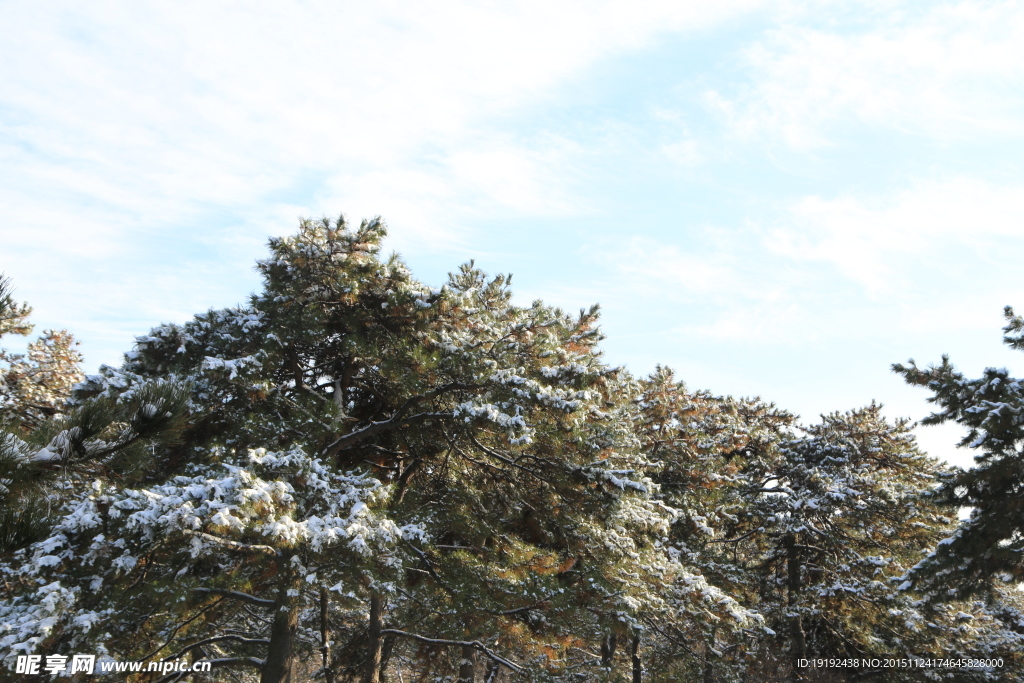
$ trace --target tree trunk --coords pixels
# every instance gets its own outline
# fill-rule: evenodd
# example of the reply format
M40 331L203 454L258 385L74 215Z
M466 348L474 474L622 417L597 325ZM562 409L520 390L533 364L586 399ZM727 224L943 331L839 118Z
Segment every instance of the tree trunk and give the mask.
M705 645L704 654L703 683L714 683L714 666L712 657L716 656L713 651L716 634L716 629L713 628Z
M262 668L260 683L296 683L294 672L294 650L298 621L300 603L301 577L296 576L290 566L290 557L286 556L279 559L280 582L275 603L267 657Z
M617 636L612 632L606 635L602 641L601 646L601 666L605 668L611 668L617 644Z
M381 634L382 626L382 613L383 609L381 595L375 590L371 592L368 643L368 656L363 676L362 683L380 683L380 667L382 659L383 639Z
M807 648L805 635L802 622L802 615L797 612L799 595L801 588L801 564L795 535L791 534L786 536L785 543L787 554L787 603L790 613L791 656L793 661L793 667L792 680L799 680L803 678L797 666L797 660L806 657Z
M189 654L189 659L193 666L207 656L203 648L202 647L192 650ZM202 673L192 673L191 683L210 683L210 678Z
M477 652L475 648L469 645L463 645L461 654L458 683L474 683L475 679Z
M714 683L714 668L712 663L710 659L705 658L703 673L703 677L702 679L703 683Z
M386 683L387 679L386 671L391 657L396 639L395 635L389 635L384 638L382 646L382 654L380 668L380 677L381 683Z
M501 670L501 665L494 660L488 659L487 669L485 676L484 683L496 683Z
M632 683L642 683L642 675L643 671L641 659L639 655L640 639L640 633L638 632L634 634L631 646L632 676Z
M328 590L326 586L321 586L320 591L320 607L322 662L324 673L325 683L334 683L334 675L331 662L330 643L330 635L328 615Z
M417 471L421 463L421 458L414 458L402 471L398 480L393 498L394 504L401 503L408 489L411 478Z

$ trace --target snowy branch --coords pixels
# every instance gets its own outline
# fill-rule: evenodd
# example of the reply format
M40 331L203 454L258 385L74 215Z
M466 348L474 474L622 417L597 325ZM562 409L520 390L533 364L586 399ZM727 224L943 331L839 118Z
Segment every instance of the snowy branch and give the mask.
M329 445L325 451L326 457L334 456L342 450L380 432L393 428L402 427L423 420L433 418L449 418L453 416L449 413L422 413L406 417L407 413L416 405L422 402L436 398L450 391L479 389L479 385L474 385L459 383L450 383L423 395L410 398L388 419L377 422L373 422L362 428L341 437Z
M272 607L275 605L274 601L255 597L246 593L226 589L208 588L194 588L192 592L203 593L207 593L237 599L255 605L265 607Z
M472 647L484 654L494 661L518 673L522 673L525 670L520 666L502 657L488 648L478 641L459 641L442 639L430 638L395 629L384 629L380 631L382 635L393 635L410 638L423 643L435 644L466 647Z
M279 556L279 551L271 546L249 544L233 541L202 532L190 530L184 530L185 534L199 538L222 546L231 550L247 552L255 552L275 556Z

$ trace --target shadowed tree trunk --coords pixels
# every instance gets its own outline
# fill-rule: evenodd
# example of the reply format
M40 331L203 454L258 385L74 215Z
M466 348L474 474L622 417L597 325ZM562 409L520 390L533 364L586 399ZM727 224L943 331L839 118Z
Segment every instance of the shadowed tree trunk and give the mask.
M271 628L267 657L262 669L260 683L297 683L294 673L294 648L298 623L301 580L292 569L290 565L290 556L286 555L277 559L279 567L280 579Z
M798 659L806 657L806 640L802 622L802 615L797 611L799 594L801 587L801 579L800 575L801 567L798 547L795 535L791 534L785 537L785 544L787 555L787 603L790 613L791 656L793 664L792 680L802 680L803 678L796 664Z
M189 654L190 660L193 666L200 661L208 657L203 648L198 648L193 650ZM208 676L201 673L192 673L192 683L210 683Z
M703 675L702 679L703 683L714 683L715 680L714 675L714 668L710 659L706 658L705 657L705 661L703 671Z
M393 652L396 636L392 635L386 635L383 640L381 661L380 666L380 677L381 683L386 683L387 679L387 668Z
M715 657L713 650L716 634L716 630L712 629L705 647L704 656L703 683L714 683L714 665L712 657Z
M322 661L325 683L334 683L334 674L332 668L330 649L330 633L328 619L328 611L329 603L328 590L326 586L321 586L320 591L320 610L322 654Z
M641 659L639 654L640 640L640 632L634 634L631 646L632 676L632 683L642 683L642 677L643 669Z
M394 495L394 504L401 503L408 489L411 478L417 471L421 463L420 459L416 458L405 467L400 474Z
M606 668L611 667L616 649L617 643L617 636L613 633L609 633L603 638L601 645L601 666Z
M380 668L382 659L383 639L381 634L382 626L382 600L380 594L375 590L371 592L368 643L368 656L363 677L361 683L380 683Z
M501 666L498 662L489 659L485 676L484 683L496 683L501 670Z
M461 652L458 683L474 683L476 666L477 654L476 649L469 645L463 645Z

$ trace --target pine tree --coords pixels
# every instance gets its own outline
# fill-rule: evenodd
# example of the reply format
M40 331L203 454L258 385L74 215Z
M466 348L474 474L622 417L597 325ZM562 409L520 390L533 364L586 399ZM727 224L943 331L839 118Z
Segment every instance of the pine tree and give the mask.
M738 399L716 396L707 391L690 392L668 368L659 367L645 382L640 404L643 418L636 423L646 453L658 464L653 477L662 489L666 503L680 511L668 541L686 562L699 568L709 583L749 608L757 608L761 582L760 556L748 554L752 534L744 525L750 525L748 482L778 461L778 443L793 436L794 416L758 399ZM711 620L677 618L649 621L653 659L661 676L653 680L719 681L742 676L751 662L763 664L764 655L757 646L771 631L763 621L752 621L735 630Z
M908 383L926 387L934 393L928 400L940 408L921 422L925 424L939 424L952 420L967 428L967 433L958 446L977 450L974 467L950 473L933 496L934 501L952 511L969 507L971 515L925 559L908 574L908 585L921 592L932 602L993 591L997 585L1024 582L1024 510L1021 493L1024 482L1024 386L1005 369L986 368L981 378L970 379L955 369L947 356L943 356L941 364L920 369L913 360L892 366ZM1024 349L1024 320L1007 307L1004 341L1012 349Z
M76 348L79 344L67 330L46 330L40 338L29 344L26 354L14 354L0 347L0 423L16 426L26 433L47 419L63 412L73 386L83 379L80 364L82 359ZM34 327L27 321L32 310L26 303L19 304L13 299L9 280L0 275L0 338L8 334L29 335Z
M648 447L664 461L656 478L667 493L666 502L685 511L673 531L672 540L719 587L765 617L769 631L686 630L677 622L656 625L663 639L658 650L670 680L780 680L803 676L791 663L800 656L861 657L881 654L926 655L937 651L979 657L1003 657L1007 663L1001 671L973 671L962 679L996 680L1019 669L1020 636L1005 626L1013 607L961 601L925 615L910 596L897 590L897 577L951 527L952 519L921 493L930 490L943 468L916 449L907 422L885 422L877 405L848 413L825 416L821 424L798 430L791 415L759 401L690 393L664 369L650 379L644 398ZM893 680L915 679L916 673L879 671L872 674Z
M9 553L47 536L52 513L75 483L116 474L121 477L145 467L146 453L162 439L172 438L186 398L181 389L165 383L148 384L121 400L103 399L73 405L70 399L73 386L83 378L75 340L67 331L49 331L29 346L27 354L16 354L0 349L0 392L0 553ZM32 309L13 300L8 280L0 277L0 336L7 333L27 335L33 330L28 318Z
M907 422L884 420L879 406L828 416L809 428L770 403L690 391L664 367L642 380L602 361L597 307L572 315L543 304L515 305L508 276L489 277L469 262L437 289L415 280L398 257L379 254L386 230L379 218L352 228L342 219L303 222L295 235L270 241L270 255L257 263L264 285L245 305L201 314L182 324L162 324L139 338L119 368L105 367L71 389L43 344L35 357L9 356L11 411L0 445L0 510L24 521L45 507L45 524L7 540L1 555L0 647L7 655L91 650L120 661L185 657L214 664L212 679L268 683L381 683L396 675L442 681L650 681L811 680L792 661L806 655L950 654L1005 658L1004 669L958 672L959 680L1005 680L1021 671L1024 615L1017 594L996 588L981 600L943 593L944 604L918 603L914 580L933 598L952 573L926 573L957 540L944 543L899 586L902 574L951 530L964 479L917 450ZM998 464L1017 457L1015 381L997 373L975 387L943 363L925 382L957 409L946 417L979 420L971 438ZM26 308L0 292L0 330L28 333ZM932 672L878 671L836 673L830 680L932 680ZM975 489L1006 494L992 501L1012 523L1012 485ZM1011 317L1007 340L1024 348L1024 321ZM901 367L910 380L928 374Z
M378 257L384 226L378 219L352 229L342 220L303 223L297 235L270 241L271 256L258 264L265 286L245 307L206 313L183 325L163 325L140 339L121 368L104 368L78 391L79 400L120 400L157 379L191 386L191 417L179 445L167 447L137 485L91 493L77 504L121 508L130 500L169 500L204 513L190 519L191 528L153 527L146 555L81 576L81 582L99 576L111 586L104 604L120 604L117 622L76 630L93 607L71 606L58 620L65 636L49 636L62 643L91 638L124 659L184 650L227 665L257 668L263 683L296 680L298 662L316 654L327 674L374 683L400 665L421 675L454 675L465 681L504 670L543 680L607 671L593 652L613 628L625 631L637 647L627 667L642 670L642 614L688 612L731 625L750 615L707 583L663 543L676 512L658 500L656 487L645 475L647 460L634 433L636 382L601 362L596 308L571 316L542 304L515 306L505 277L487 278L469 263L436 290L415 281L397 257ZM311 525L324 505L288 467L257 476L246 461L260 453L301 453L324 477L356 481L375 494L366 504L381 528L404 530L358 561L345 559L353 550L348 526L337 528L335 541L318 546L300 536L291 546L275 536L278 525ZM236 525L217 513L243 519L214 474L221 466L283 492L281 501ZM71 562L98 532L112 543L142 529L126 522L117 536L95 526L77 526L79 549L59 560ZM287 606L287 625L262 624L251 609L263 605ZM290 554L305 570L262 560L259 546ZM17 609L30 610L45 597L36 595ZM75 507L64 519L70 524L83 515Z

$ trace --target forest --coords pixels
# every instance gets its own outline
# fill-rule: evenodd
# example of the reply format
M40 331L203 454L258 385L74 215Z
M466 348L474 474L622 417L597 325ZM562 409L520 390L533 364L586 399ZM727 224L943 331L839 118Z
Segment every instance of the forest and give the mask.
M926 367L907 361L892 368L934 406L927 423L959 422L976 465L962 471L919 450L909 421L888 418L875 403L806 423L772 402L691 389L666 366L642 377L603 361L598 307L569 313L542 303L514 304L509 276L488 276L469 262L438 288L417 281L399 257L381 253L386 230L380 218L350 226L342 219L304 220L292 236L272 239L257 267L264 284L243 307L205 311L184 324L161 324L138 338L120 365L85 376L72 334L47 330L22 353L0 351L0 652L9 681L94 680L84 673L14 673L18 657L93 654L101 661L209 661L210 672L122 673L113 678L136 682L413 683L1024 680L1024 383L997 367L967 378L947 358ZM30 311L5 280L0 295L0 335L31 335ZM1024 351L1024 320L1007 307L1004 342ZM862 662L848 667L807 666L820 658Z

